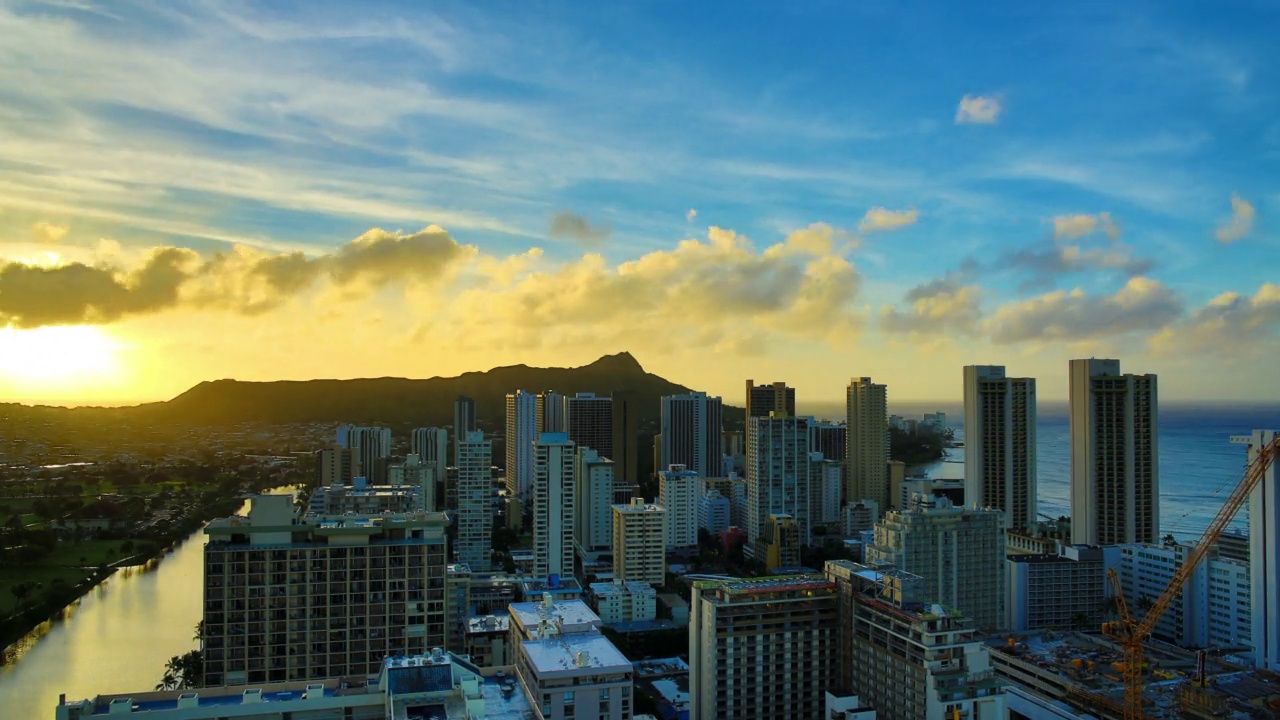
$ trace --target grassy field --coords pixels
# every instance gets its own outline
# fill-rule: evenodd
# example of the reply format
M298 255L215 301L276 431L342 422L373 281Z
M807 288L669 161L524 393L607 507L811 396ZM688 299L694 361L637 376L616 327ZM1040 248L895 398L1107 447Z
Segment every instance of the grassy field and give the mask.
M74 585L89 576L90 572L73 567L50 565L42 565L30 567L17 567L7 566L0 569L0 617L6 617L13 613L17 606L17 599L10 589L23 582L39 582L43 587L36 590L23 600L24 607L28 607L39 598L44 587L50 587L56 579L61 579L70 585Z

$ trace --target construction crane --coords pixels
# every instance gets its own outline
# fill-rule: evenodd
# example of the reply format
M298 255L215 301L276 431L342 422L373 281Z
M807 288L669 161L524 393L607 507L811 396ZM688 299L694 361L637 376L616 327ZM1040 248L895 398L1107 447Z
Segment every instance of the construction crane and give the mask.
M1151 605L1141 620L1136 620L1129 614L1119 579L1114 570L1107 571L1116 602L1119 620L1105 623L1102 632L1123 648L1124 720L1144 720L1142 672L1144 657L1144 644L1160 618L1194 573L1197 567L1256 487L1268 468L1280 455L1280 433L1260 448L1233 492L1215 516L1200 539L1191 549L1166 588Z

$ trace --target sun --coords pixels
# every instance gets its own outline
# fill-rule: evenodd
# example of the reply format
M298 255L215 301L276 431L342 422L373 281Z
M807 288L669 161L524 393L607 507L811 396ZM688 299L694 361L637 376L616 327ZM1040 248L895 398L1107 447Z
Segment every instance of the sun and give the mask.
M100 384L118 381L121 369L119 359L121 344L99 327L88 325L50 326L30 329L0 328L0 384L22 396L73 394Z

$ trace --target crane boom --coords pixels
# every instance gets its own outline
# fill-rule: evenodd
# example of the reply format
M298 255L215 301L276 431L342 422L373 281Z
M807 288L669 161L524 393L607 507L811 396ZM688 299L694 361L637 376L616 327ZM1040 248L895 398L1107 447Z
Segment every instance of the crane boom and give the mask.
M1119 621L1103 624L1104 634L1117 640L1124 650L1125 720L1141 720L1146 717L1143 708L1142 667L1145 642L1161 617L1192 576L1200 563L1254 490L1270 465L1280 456L1280 435L1276 435L1272 440L1260 448L1238 484L1211 522L1200 539L1191 549L1166 588L1153 603L1140 621L1136 621L1129 615L1118 578L1112 569L1108 575L1116 597Z

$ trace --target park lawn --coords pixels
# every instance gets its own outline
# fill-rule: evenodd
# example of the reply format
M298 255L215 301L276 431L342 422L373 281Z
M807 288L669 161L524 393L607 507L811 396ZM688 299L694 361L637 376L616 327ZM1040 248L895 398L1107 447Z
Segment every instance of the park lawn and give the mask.
M43 586L24 599L24 607L29 607L33 601L39 598L43 589L49 587L55 579L61 578L73 587L91 574L77 568L46 565L41 565L22 567L8 565L0 568L0 617L8 617L16 610L17 600L11 591L12 587L24 582L37 582Z
M101 564L109 564L133 554L135 549L124 553L121 549L126 540L85 540L77 542L58 543L50 554L40 560L40 565L46 566L95 567ZM86 558L82 564L80 557Z

